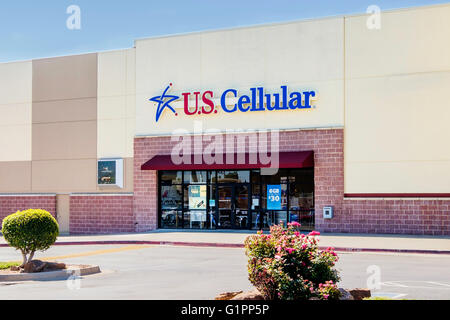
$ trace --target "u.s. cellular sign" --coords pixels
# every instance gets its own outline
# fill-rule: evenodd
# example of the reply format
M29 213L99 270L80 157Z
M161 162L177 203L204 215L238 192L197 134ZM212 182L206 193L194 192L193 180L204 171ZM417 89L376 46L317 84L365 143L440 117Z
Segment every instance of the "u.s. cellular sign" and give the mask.
M181 93L181 95L177 95L169 94L173 87L171 82L165 89L161 95L148 99L157 104L156 115L156 122L158 122L166 109L168 109L178 116L177 110L181 102L183 111L187 116L200 115L207 115L219 112L220 109L227 113L243 112L241 113L268 111L283 111L314 108L313 102L316 98L316 91L294 91L290 92L288 86L281 86L279 92L271 93L266 93L265 87L256 87L252 88L245 94L240 94L237 89L228 89L224 91L218 96L211 90Z

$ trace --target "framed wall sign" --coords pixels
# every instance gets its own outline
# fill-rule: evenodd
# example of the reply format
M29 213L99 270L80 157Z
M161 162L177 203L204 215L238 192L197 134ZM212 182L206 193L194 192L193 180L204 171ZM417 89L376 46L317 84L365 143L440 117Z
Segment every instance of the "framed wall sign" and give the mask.
M123 159L102 159L98 161L98 165L97 178L99 186L113 186L123 188Z

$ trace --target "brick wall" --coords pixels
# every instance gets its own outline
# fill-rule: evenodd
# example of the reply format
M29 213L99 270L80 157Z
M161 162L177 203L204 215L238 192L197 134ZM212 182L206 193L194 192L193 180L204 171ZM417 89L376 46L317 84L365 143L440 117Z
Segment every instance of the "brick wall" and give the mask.
M72 195L70 199L70 234L101 234L120 233L135 232L135 223L133 211L133 195Z
M170 137L154 137L152 138L135 138L134 143L134 211L136 222L136 228L137 232L141 232L153 230L157 229L158 219L157 212L158 180L156 171L142 171L140 166L153 157L159 154L170 154L173 144Z
M336 214L340 216L342 209L342 202L344 191L343 133L343 129L332 129L328 130L309 130L280 132L280 138L279 151L315 151L315 206L316 212L321 212L323 206L334 205L336 210ZM141 165L156 155L161 154L170 154L173 147L178 141L171 141L171 137L148 137L135 139L134 188L134 210L139 231L153 230L157 228L157 195L157 171L141 171ZM321 215L316 215L316 225L318 230L325 229L328 223L323 220ZM252 145L247 139L245 146L246 150ZM212 141L203 141L203 148ZM198 150L194 150L195 154L201 151L199 146ZM235 143L235 151L237 151L237 143Z
M49 212L54 216L56 216L56 195L5 195L0 197L0 226L2 220L9 215L15 213L19 210L36 209L41 209L45 210Z
M366 200L356 199L344 199L344 146L343 129L330 129L326 130L304 130L280 132L280 151L315 151L315 190L316 230L323 232L361 233L407 234L424 235L450 235L450 200L421 200L407 199L397 200L375 199ZM134 188L134 209L138 231L152 230L157 228L157 173L153 171L141 171L140 166L157 154L170 154L172 148L177 142L173 142L170 137L147 137L135 139ZM336 216L331 220L324 220L322 216L323 206L334 206ZM203 147L210 142L203 142ZM248 141L245 146L248 151Z
M368 233L397 234L432 235L450 235L450 200L441 200L423 199L419 200L409 199L369 199L365 200L357 199L345 199L343 202L343 214L335 218L333 222L324 227L324 231L333 232Z

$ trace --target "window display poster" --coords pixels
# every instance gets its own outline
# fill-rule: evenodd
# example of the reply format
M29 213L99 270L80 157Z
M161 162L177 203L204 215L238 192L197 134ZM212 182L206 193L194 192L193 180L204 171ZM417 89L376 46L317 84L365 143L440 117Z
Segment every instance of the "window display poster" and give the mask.
M162 209L177 209L179 206L181 202L181 195L176 187L170 186L162 186L161 189L161 199Z
M259 198L253 198L252 201L252 208L253 210L256 209L257 206L258 208L259 204Z
M267 185L267 210L280 210L282 209L281 204L281 185Z
M189 209L192 210L202 210L207 208L207 202L206 198L207 192L207 186L205 185L192 185L190 186L189 187Z
M202 211L191 211L190 214L190 221L193 222L206 222L206 212Z

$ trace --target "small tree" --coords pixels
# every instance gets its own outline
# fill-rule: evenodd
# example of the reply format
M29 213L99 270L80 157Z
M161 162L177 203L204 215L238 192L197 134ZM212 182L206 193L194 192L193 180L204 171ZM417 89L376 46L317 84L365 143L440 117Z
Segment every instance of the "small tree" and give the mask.
M2 225L2 232L5 239L9 245L21 251L23 259L22 268L28 262L32 260L36 251L45 251L51 247L55 242L59 233L59 225L53 216L48 211L37 209L29 209L31 210L20 211L5 218Z

